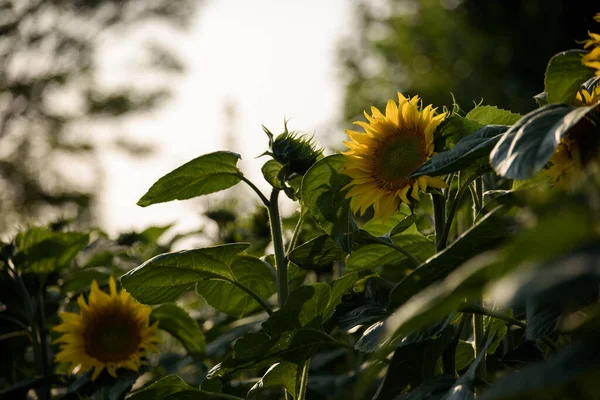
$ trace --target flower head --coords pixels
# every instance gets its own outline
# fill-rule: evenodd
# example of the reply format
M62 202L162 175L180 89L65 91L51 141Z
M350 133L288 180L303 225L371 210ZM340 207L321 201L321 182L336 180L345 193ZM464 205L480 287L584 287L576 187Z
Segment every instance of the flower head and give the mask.
M269 138L271 152L269 153L274 159L287 168L290 173L304 175L313 164L322 156L323 150L315 143L314 138L309 138L294 131L288 132L287 121L284 124L284 132L274 138L274 135L263 125L263 129Z
M149 319L151 308L138 303L124 290L117 292L115 279L111 276L109 282L110 294L101 291L96 281L92 282L91 289L87 304L82 294L78 299L79 313L58 312L63 322L52 329L63 334L54 342L60 344L60 350L56 356L56 361L70 364L69 369L74 373L82 374L93 368L92 380L96 379L105 368L115 378L118 367L138 371L141 363L141 359L148 351L156 350L156 332L157 324L150 326Z
M584 41L584 48L586 49L592 47L592 49L587 54L582 57L582 63L586 66L591 68L596 69L595 75L600 76L600 34L588 32L589 39ZM593 17L596 21L600 22L600 12Z
M415 200L419 200L419 190L425 191L428 186L440 188L447 186L444 181L435 177L423 176L413 179L409 178L410 174L432 156L434 149L434 135L437 127L445 117L446 113L436 115L436 110L430 105L423 109L419 107L420 100L418 96L409 99L398 93L398 104L390 99L386 105L385 115L375 107L371 107L371 115L365 112L366 122L358 121L353 123L365 129L364 133L351 130L345 130L351 140L343 143L349 148L343 153L346 161L344 173L353 179L345 188L348 192L345 198L352 198L351 205L354 212L362 215L369 206L373 206L376 218L381 217L385 221L394 214L401 203L410 204L409 196Z

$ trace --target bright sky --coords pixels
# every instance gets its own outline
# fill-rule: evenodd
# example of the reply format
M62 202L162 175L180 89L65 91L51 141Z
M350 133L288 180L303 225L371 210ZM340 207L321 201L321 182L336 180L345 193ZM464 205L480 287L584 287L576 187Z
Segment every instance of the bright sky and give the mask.
M262 123L276 133L282 131L284 117L290 118L289 128L315 135L322 143L333 143L342 139L343 135L337 124L340 119L342 92L336 61L336 51L339 40L351 33L350 26L352 3L345 0L257 0L251 1L229 0L207 0L201 7L195 27L184 36L177 37L176 48L186 64L188 74L174 83L172 100L164 107L149 116L129 122L125 128L132 137L156 143L158 150L154 156L136 161L117 153L107 153L103 158L106 174L101 203L102 218L110 234L132 229L141 229L150 225L177 222L178 229L199 228L199 204L190 201L169 203L142 208L135 203L158 178L180 165L202 154L219 150L231 150L242 154L241 170L263 189L267 188L259 169L266 159L253 160L266 149L267 139L261 128ZM237 121L228 121L224 109L227 102L236 106ZM234 147L224 144L223 135L227 131L236 133ZM106 65L107 71L115 71L119 63ZM107 79L114 77L118 73L107 73ZM127 50L119 56L127 59Z

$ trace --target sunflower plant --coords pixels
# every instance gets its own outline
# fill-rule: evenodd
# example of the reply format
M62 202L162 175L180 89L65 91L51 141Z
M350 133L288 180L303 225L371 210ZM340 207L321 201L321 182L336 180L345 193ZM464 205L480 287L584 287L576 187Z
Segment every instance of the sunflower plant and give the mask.
M165 230L157 229L131 237L148 239L156 245L129 258L128 268L98 254L89 233L44 231L40 228L22 233L2 250L4 320L22 324L22 335L33 344L34 380L19 370L11 375L4 371L0 394L23 397L32 389L39 398L88 396L135 399L284 399L598 399L600 287L600 91L597 34L591 33L581 48L562 52L549 59L542 93L535 97L538 107L525 115L478 103L468 112L455 103L451 110L424 104L418 95L399 94L379 108L372 106L356 124L362 130L348 130L343 152L328 154L313 139L287 129L277 136L263 126L268 141L262 173L270 189L266 193L237 167L241 155L223 150L199 156L161 177L137 202L141 207L213 194L243 183L251 189L259 208L248 225L224 210L206 214L219 225L220 235L207 246L178 251L154 243ZM169 365L163 353L170 340L179 343L179 361ZM48 313L44 308L53 289L59 289L65 299ZM297 205L292 215L282 215L280 206L284 199ZM14 340L20 330L3 328L3 340ZM21 321L12 314L21 308L27 312ZM34 277L38 285L28 289L27 277ZM20 359L12 355L11 367L18 368ZM5 293L21 294L20 301Z

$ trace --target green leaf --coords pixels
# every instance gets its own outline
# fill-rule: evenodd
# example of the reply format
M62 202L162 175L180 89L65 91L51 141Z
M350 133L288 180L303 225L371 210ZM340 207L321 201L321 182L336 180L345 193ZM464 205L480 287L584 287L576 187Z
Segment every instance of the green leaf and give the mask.
M557 54L552 57L547 66L544 82L544 89L547 94L547 100L548 104L564 103L565 104L572 104L579 88L583 83L594 76L594 69L582 65L581 58L588 52L581 50L569 50Z
M242 173L236 166L240 156L236 153L220 151L198 157L181 166L159 179L138 202L139 206L144 207L154 204L176 200L184 200L220 191L233 186L241 181Z
M484 328L485 332L496 332L496 335L494 339L491 343L488 349L488 354L494 354L499 346L502 342L508 330L507 323L503 320L485 315L483 316ZM508 317L512 318L513 314L511 309L508 309L502 312L502 314Z
M446 346L452 335L451 330L446 330L444 333L435 338L401 347L396 350L391 360L385 377L374 399L379 400L390 400L395 399L397 395L417 386L433 377L437 361Z
M323 322L329 319L332 315L336 308L338 304L340 304L343 296L347 291L351 290L358 279L358 273L351 273L337 279L332 282L331 293L327 306L323 313Z
M391 269L398 271L410 270L414 268L414 264L405 255L390 247L380 244L368 244L354 251L347 259L347 271L351 271L372 270L376 268ZM395 244L404 248L423 261L435 253L435 245L432 240L424 236L415 230L406 231L392 237L391 239Z
M139 238L145 243L154 243L167 231L173 226L173 224L169 224L164 226L155 226L149 227L143 231L139 234Z
M473 133L463 138L450 150L436 154L419 167L410 177L414 178L422 175L437 176L459 171L469 166L480 158L487 157L492 149L500 139L508 127L500 125L490 125L479 129Z
M187 384L180 378L173 375L169 375L134 393L127 400L241 400L240 398L219 393L207 392L197 389Z
M267 367L280 360L294 360L299 352L310 356L324 347L330 347L336 344L334 339L322 331L311 329L298 329L285 332L273 337L263 333L247 333L234 342L232 350L223 362L219 363L208 372L207 379L223 376L241 370Z
M304 363L309 361L307 355L300 352L287 357L294 361L283 361L273 364L262 377L250 390L247 396L255 395L263 390L278 387L283 387L288 393L292 395L294 399L298 398L298 394L300 387L302 374Z
M390 233L393 228L403 223L407 224L413 214L408 214L403 211L399 211L392 215L384 224L380 218L368 220L362 227L362 231L363 230L374 236L384 236ZM407 228L411 226L408 224Z
M435 151L440 152L452 148L458 141L483 127L483 125L476 121L457 115L453 115L448 117L442 122L438 128L438 132L436 135Z
M390 310L404 303L412 296L416 294L429 285L445 278L461 264L470 258L486 250L499 245L509 236L508 226L498 215L500 210L488 214L444 250L432 257L397 284L390 294Z
M503 125L510 126L517 122L522 116L522 115L510 112L509 110L500 109L496 106L491 106L480 106L475 108L468 113L467 112L466 118L484 125Z
M272 315L262 325L264 330L273 334L278 334L296 329L305 328L322 329L323 316L328 308L331 291L330 285L323 283L316 283L302 286L291 292L284 305Z
M302 268L309 269L317 269L330 266L332 262L345 258L346 254L330 236L326 235L321 235L297 247L289 254L288 259L295 264Z
M36 273L49 273L61 268L66 267L89 242L89 234L76 232L54 232L43 228L35 227L18 234L15 239L17 251L13 259L16 266L19 270Z
M268 183L273 187L279 189L283 189L279 175L283 167L280 163L273 159L271 159L264 164L261 169L263 176Z
M235 279L233 281L225 279L215 278L206 279L197 283L196 290L206 301L210 306L231 316L238 318L245 316L255 311L260 308L260 304L245 291L239 287L240 283L251 290L263 299L267 299L276 292L276 288L273 275L268 266L258 258L251 256L243 255L236 258L230 266L231 272Z
M349 176L343 174L344 166L344 157L340 154L324 157L314 164L303 177L301 188L302 194L302 202L321 228L334 239L342 249L349 253L358 235L358 229L350 207L350 200L345 198L346 193L342 188L352 181Z
M417 219L418 218L416 214L409 214L411 215L407 215L404 219L394 226L390 232L389 231L388 237L392 237L401 233L405 231L409 228L414 225Z
M475 353L474 348L472 343L460 340L457 346L455 354L455 367L458 372L468 367L475 358Z
M194 319L189 316L187 312L173 303L166 303L154 309L151 314L151 322L158 321L160 329L164 330L174 337L182 344L189 354L196 357L202 355L205 351L205 341L204 334Z
M474 391L474 383L476 376L476 370L478 366L482 361L494 337L490 336L477 358L473 361L465 374L458 379L454 385L441 400L475 400ZM490 334L493 335L494 331Z
M250 246L245 243L237 243L212 247L161 254L149 260L121 277L121 282L124 288L135 298L143 304L158 304L175 300L181 295L190 289L194 284L207 278L219 278L231 281L237 281L232 272L230 266L236 256Z
M574 109L569 106L561 104L555 104L542 107L529 113L507 131L504 134L490 154L490 163L499 175L513 179L526 179L532 177L545 166L562 138L569 130L577 125L589 112L593 111L595 107L579 107Z

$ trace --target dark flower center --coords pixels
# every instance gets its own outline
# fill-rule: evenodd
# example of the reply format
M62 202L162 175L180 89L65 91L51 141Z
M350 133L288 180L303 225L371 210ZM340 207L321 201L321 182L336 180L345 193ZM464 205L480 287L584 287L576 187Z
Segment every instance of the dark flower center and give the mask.
M103 362L114 362L123 361L136 352L141 341L140 332L141 328L135 317L129 310L124 310L113 306L99 310L90 322L84 334L85 342L85 349L87 354Z
M426 160L425 144L422 136L417 132L399 128L391 135L384 139L374 153L373 161L374 177L377 181L379 186L387 190L394 191L398 190L407 185L412 181L407 178L414 171Z

